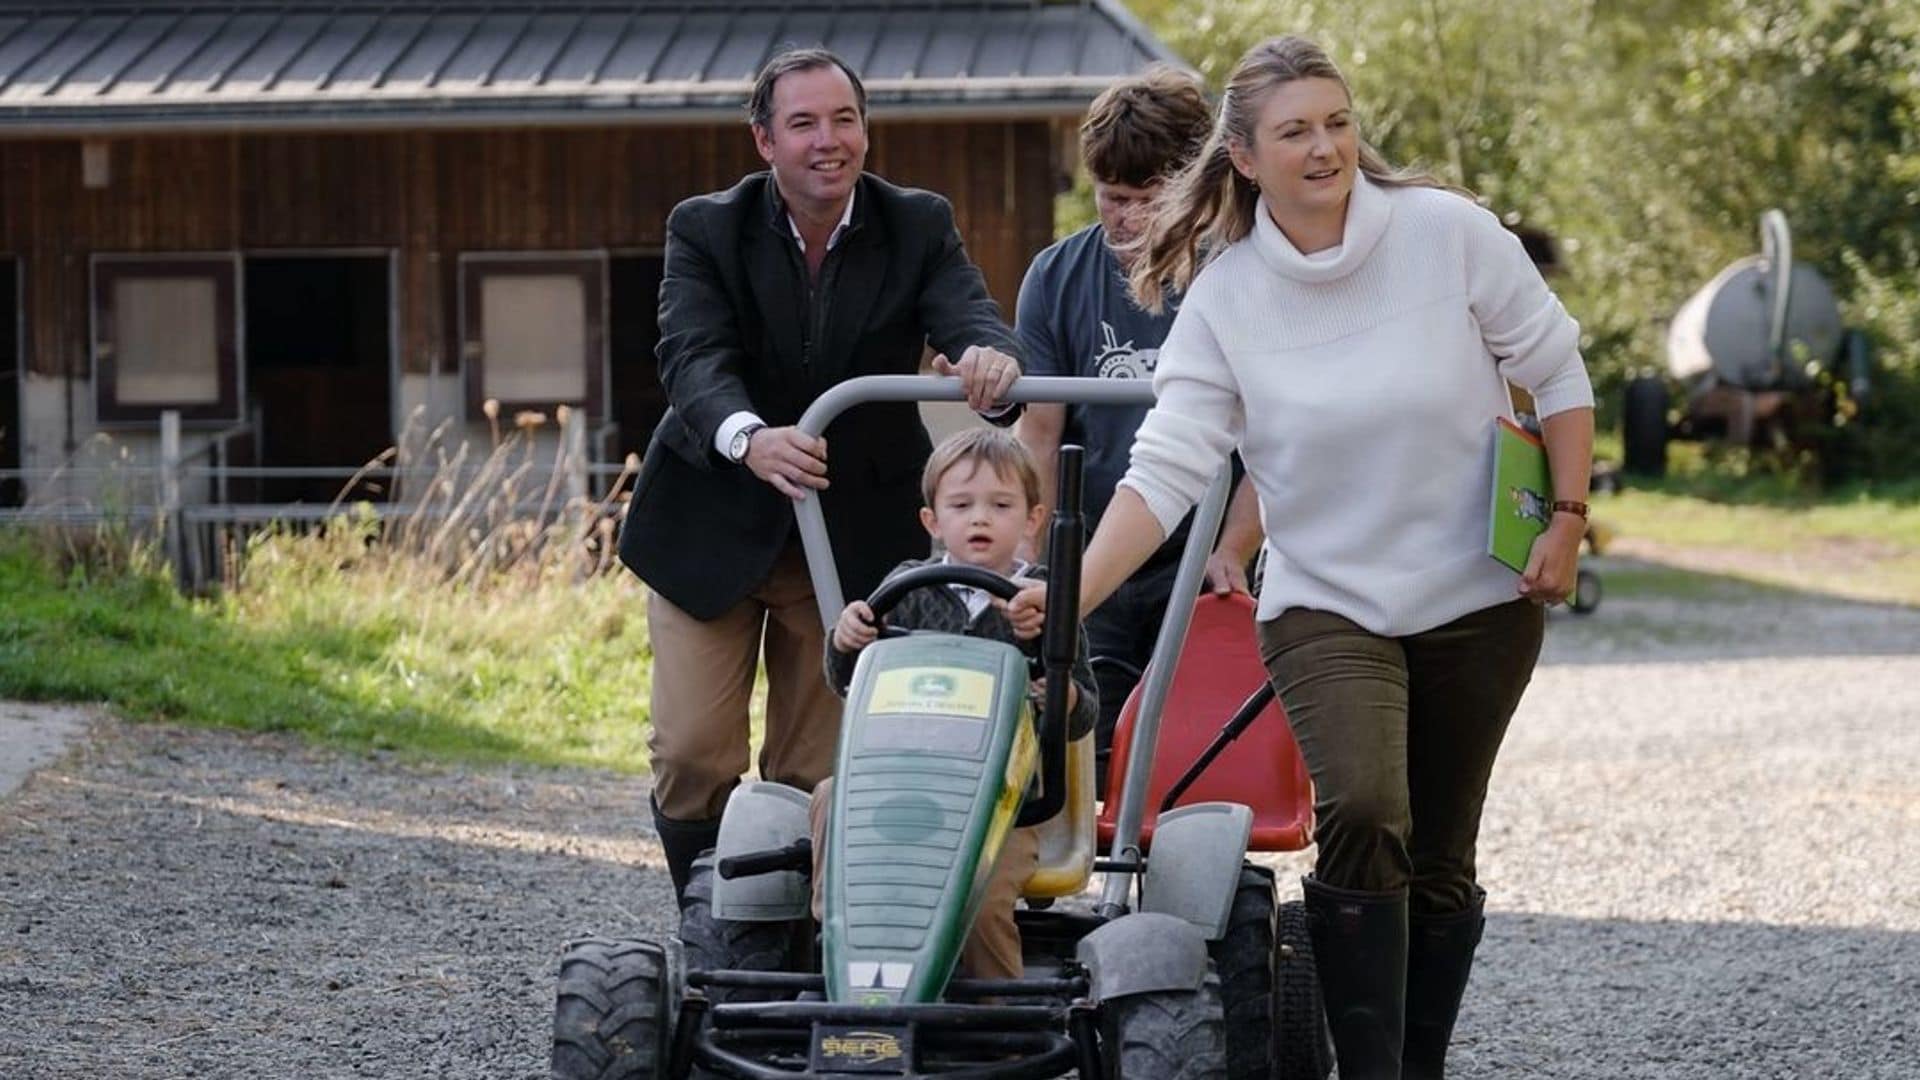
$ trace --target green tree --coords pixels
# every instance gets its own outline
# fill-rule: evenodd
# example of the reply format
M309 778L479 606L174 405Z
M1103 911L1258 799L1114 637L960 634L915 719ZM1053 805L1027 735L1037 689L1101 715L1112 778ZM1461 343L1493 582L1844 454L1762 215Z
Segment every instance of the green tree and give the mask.
M1794 228L1796 256L1823 270L1844 298L1848 320L1872 330L1883 360L1885 392L1865 416L1882 426L1905 427L1902 399L1914 400L1912 430L1920 426L1920 236L1920 5L1908 0L1362 0L1136 0L1140 15L1218 89L1245 48L1273 34L1301 32L1325 46L1352 83L1365 135L1394 162L1421 165L1474 191L1508 222L1542 228L1558 238L1566 271L1554 284L1583 326L1583 346L1603 394L1603 418L1625 376L1664 365L1664 325L1680 304L1730 260L1757 250L1759 214L1778 206ZM1880 453L1867 468L1881 472L1900 456Z

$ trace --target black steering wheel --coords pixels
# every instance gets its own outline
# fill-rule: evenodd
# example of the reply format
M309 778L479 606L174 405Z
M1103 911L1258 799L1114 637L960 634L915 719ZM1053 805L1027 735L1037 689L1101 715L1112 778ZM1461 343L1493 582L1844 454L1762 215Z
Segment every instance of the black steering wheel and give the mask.
M980 589L1004 601L1011 601L1023 588L1009 578L983 568L961 564L938 563L915 568L886 579L866 600L878 624L880 637L901 637L928 632L887 626L885 618L906 595L918 589L959 585ZM1016 641L1016 646L1031 659L1038 659L1041 638L1037 635L1031 639Z

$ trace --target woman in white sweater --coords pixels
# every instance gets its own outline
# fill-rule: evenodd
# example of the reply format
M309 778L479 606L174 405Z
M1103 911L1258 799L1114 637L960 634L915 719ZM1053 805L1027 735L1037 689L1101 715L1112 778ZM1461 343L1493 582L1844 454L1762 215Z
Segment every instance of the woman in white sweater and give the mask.
M1495 754L1539 653L1544 605L1564 600L1574 584L1591 460L1592 396L1571 320L1512 235L1486 209L1424 177L1393 171L1357 136L1347 84L1318 46L1291 36L1256 45L1232 74L1208 149L1168 185L1131 271L1136 297L1153 307L1167 289L1186 292L1154 374L1157 403L1137 433L1130 468L1086 553L1082 611L1094 608L1161 542L1236 446L1260 495L1267 545L1258 627L1264 656L1316 786L1316 872L1302 883L1342 1080L1438 1076L1484 919L1473 859L1480 813ZM1490 456L1494 418L1510 415L1509 381L1531 392L1542 421L1556 497L1551 523L1518 576L1486 555ZM1044 596L1032 589L1015 609L1039 608Z

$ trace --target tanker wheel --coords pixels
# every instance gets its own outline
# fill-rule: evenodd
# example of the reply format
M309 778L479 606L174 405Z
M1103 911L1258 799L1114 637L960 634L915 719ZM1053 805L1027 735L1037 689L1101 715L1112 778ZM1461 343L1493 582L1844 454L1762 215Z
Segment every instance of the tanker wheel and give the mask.
M1664 476L1666 465L1666 453L1669 434L1667 421L1668 393L1664 382L1657 377L1641 377L1630 380L1625 389L1623 415L1624 468L1628 473L1655 478Z

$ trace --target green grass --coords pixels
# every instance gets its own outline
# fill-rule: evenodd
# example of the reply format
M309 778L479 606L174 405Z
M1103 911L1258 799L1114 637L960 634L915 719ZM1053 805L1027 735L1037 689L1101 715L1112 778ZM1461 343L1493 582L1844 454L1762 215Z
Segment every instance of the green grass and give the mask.
M1593 499L1595 519L1617 534L1726 561L1730 573L1758 581L1864 599L1920 604L1920 479L1884 484L1822 489L1806 479L1807 469L1788 469L1763 456L1687 443L1670 445L1668 475L1656 481L1628 477L1626 491ZM1602 438L1597 455L1617 459L1617 446Z
M252 550L243 579L216 598L183 599L148 558L103 568L59 568L69 560L20 533L0 537L0 696L22 699L105 702L125 717L258 730L294 731L334 745L473 760L519 760L643 771L650 665L641 588L624 572L575 580L552 573L529 586L455 587L415 559L367 545L354 528L323 537L278 536Z
M1920 554L1920 506L1906 505L1866 492L1849 492L1817 499L1774 503L1733 503L1683 491L1630 489L1618 495L1594 500L1595 516L1624 534L1642 536L1664 543L1700 547L1720 547L1773 552L1790 552L1853 547L1892 554L1904 549Z

